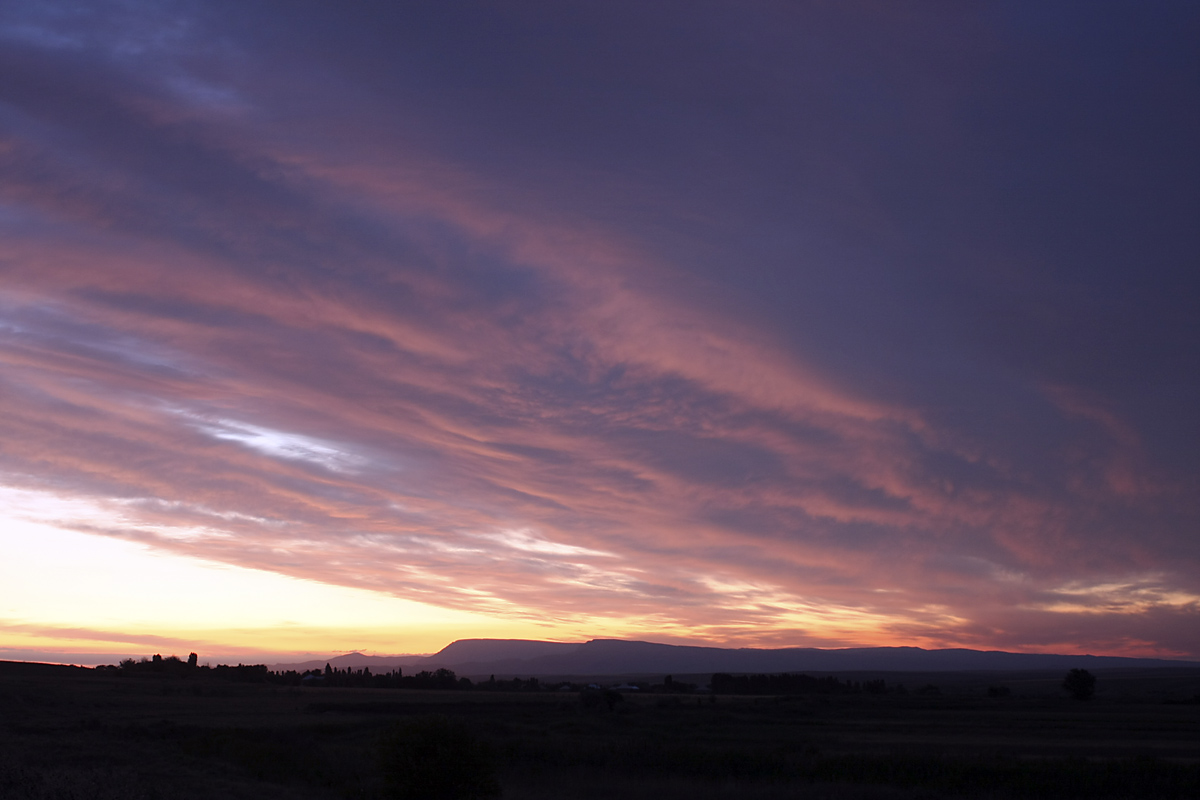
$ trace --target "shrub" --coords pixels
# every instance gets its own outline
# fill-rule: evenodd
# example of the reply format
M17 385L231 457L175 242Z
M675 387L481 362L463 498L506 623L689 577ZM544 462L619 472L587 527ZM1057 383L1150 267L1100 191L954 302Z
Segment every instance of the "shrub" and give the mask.
M1070 669L1064 680L1062 686L1075 700L1087 700L1094 696L1096 679L1090 672L1084 669Z
M399 724L383 736L380 746L380 764L389 788L389 795L400 800L469 800L499 796L500 789L489 749L463 724L440 716L415 717Z

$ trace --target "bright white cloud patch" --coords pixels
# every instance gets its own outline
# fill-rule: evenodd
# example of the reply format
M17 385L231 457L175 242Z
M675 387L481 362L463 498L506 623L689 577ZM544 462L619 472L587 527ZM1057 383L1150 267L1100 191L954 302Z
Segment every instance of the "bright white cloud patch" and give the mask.
M835 3L761 3L730 21L707 4L677 26L647 3L584 3L565 16L516 2L465 17L447 3L391 3L383 15L336 3L151 3L12 0L0 4L0 479L29 491L0 493L0 518L43 548L17 551L40 579L22 591L73 580L133 615L122 586L167 593L165 553L203 566L181 619L238 620L236 605L206 598L226 591L243 603L273 579L343 587L479 615L478 636L553 617L583 636L670 634L726 643L1056 645L1062 630L1110 653L1144 646L1200 656L1200 446L1195 446L1200 322L1194 273L1178 267L1195 248L1193 157L1195 85L1176 69L1196 50L1187 28L1148 14L1131 41L1121 26L1092 26L1058 38L1056 25L993 26L977 3L892 13L881 3L845 15ZM54 548L92 553L120 585L54 563ZM1063 158L1062 130L1082 132L1087 158ZM375 613L331 599L350 625ZM214 563L261 577L226 585ZM1136 124L1113 129L1113 109L1136 109ZM281 588L308 617L334 619ZM1151 40L1161 58L1126 58ZM1089 76L1061 66L1106 62Z
M614 557L612 553L551 541L537 536L528 529L520 530L513 529L495 533L473 534L474 537L498 544L506 548L523 552L556 556L575 556Z
M1119 614L1142 613L1158 608L1200 611L1200 595L1172 587L1161 574L1142 574L1100 582L1075 581L1053 589L1048 593L1058 599L1033 605L1041 610L1067 614Z
M202 431L217 439L235 442L270 457L309 462L337 472L344 472L362 468L367 463L367 459L318 438L227 420L219 420L214 423L199 426Z

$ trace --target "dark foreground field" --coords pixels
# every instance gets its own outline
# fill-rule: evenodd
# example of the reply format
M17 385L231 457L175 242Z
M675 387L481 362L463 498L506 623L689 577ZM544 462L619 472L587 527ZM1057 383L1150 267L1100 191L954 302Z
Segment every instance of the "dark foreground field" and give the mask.
M386 781L387 765L411 752L431 730L455 733L434 760L493 778L506 798L741 798L771 800L778 798L1200 798L1200 675L1193 673L1100 674L1099 695L1086 703L1055 696L1053 680L1009 681L1010 696L988 697L986 676L946 675L940 693L744 697L675 695L627 696L610 711L606 703L586 705L577 693L511 693L281 687L220 681L135 678L82 669L0 662L0 798L113 798L384 798L404 789ZM488 763L469 766L477 755Z

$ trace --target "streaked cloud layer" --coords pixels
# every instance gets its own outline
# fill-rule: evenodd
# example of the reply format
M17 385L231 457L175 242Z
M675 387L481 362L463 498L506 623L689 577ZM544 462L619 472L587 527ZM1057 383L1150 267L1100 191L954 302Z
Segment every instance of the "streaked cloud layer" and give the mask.
M278 580L408 604L389 629L382 611L318 621L406 652L416 629L572 638L602 634L745 645L893 644L1200 656L1200 264L1196 10L1172 3L1089 6L1087 18L1029 3L960 8L843 4L48 3L8 3L0 14L0 517L12 540L51 555L69 540L117 543L126 581L157 591L147 557L221 566ZM166 621L58 610L7 591L0 625L11 646L63 642L185 638ZM182 627L234 648L249 624L209 597ZM44 565L39 586L66 575Z

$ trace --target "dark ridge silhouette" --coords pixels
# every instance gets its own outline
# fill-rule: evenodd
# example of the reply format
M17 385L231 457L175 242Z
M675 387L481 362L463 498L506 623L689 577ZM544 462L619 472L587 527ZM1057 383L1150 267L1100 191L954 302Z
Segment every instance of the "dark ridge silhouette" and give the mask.
M510 661L517 663L536 657L567 654L582 647L584 643L564 643L533 640L466 639L453 642L434 655L415 655L372 656L354 652L337 656L301 662L278 663L270 666L273 671L305 671L322 668L327 664L335 668L359 669L367 667L378 673L399 667L431 668L476 662L483 663Z
M441 658L450 663L467 663L483 661L525 660L533 658L568 655L586 646L586 643L566 643L535 640L475 639L465 639L456 641L448 645L431 658Z
M332 668L349 669L357 669L368 668L377 673L399 668L417 665L428 657L423 655L371 656L356 652L301 662L280 663L269 665L271 670L304 672L316 669L323 669L328 663Z
M578 644L514 640L474 639L455 642L434 655L405 662L411 667L425 669L448 668L465 675L593 675L738 673L833 672L921 672L1008 671L1124 668L1199 667L1200 662L1104 656L1018 653L961 649L928 650L915 647L852 648L832 650L812 648L765 649L735 649L672 645L602 638Z
M355 653L304 662L255 666L260 670L301 675L320 672L327 668L352 672L366 670L374 676L403 672L408 675L448 669L461 676L529 677L729 673L734 674L866 672L1002 672L1086 670L1125 668L1198 668L1200 662L1192 661L1107 656L1019 653L962 649L925 650L919 647L739 649L673 645L613 639L595 639L581 644L527 640L470 639L456 641L431 656L371 656ZM175 656L122 661L122 669L154 672L166 675L184 674L188 670L203 670L192 653L186 663Z

